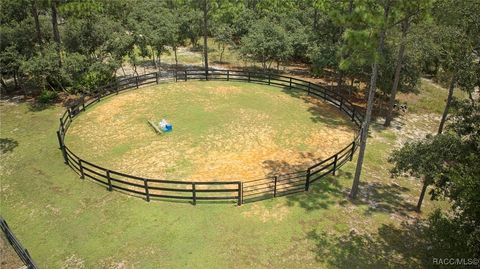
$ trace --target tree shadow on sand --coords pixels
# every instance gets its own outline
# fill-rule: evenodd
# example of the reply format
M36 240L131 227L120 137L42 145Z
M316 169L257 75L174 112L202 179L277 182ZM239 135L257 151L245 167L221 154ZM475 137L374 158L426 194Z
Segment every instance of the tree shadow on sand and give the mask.
M262 162L262 165L265 170L267 170L266 177L273 177L278 175L301 171L305 171L308 167L317 162L321 161L321 158L316 158L312 153L306 152L308 153L300 153L301 162L294 164L289 163L283 160L266 160Z
M287 86L282 88L282 92L294 98L301 99L305 103L310 105L307 111L311 114L310 118L312 122L317 123L323 123L329 126L336 127L345 125L346 114L343 114L338 108L338 113L339 114L335 113L337 109L332 105L327 103L320 98L316 98L307 96L305 92L301 90L293 89ZM345 116L343 118L339 117L340 114Z

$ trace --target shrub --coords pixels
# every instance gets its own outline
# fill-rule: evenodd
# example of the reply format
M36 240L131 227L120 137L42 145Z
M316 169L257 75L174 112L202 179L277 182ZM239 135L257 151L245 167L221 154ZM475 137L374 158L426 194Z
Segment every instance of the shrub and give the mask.
M50 103L54 101L58 98L58 93L54 91L48 90L43 90L39 96L38 97L38 102L44 104Z

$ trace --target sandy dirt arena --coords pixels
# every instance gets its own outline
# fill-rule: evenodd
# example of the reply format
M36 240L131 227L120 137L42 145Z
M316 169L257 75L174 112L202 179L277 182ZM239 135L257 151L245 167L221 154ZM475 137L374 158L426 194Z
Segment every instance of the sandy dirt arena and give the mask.
M71 150L84 159L109 169L144 177L161 179L217 181L226 180L248 180L283 173L302 170L314 163L330 156L351 142L355 132L354 125L337 108L293 90L249 83L221 82L200 82L183 82L160 85L127 92L104 100L80 115L73 123L67 135L66 144ZM173 132L158 135L148 124L147 120L159 122L163 117L173 124Z

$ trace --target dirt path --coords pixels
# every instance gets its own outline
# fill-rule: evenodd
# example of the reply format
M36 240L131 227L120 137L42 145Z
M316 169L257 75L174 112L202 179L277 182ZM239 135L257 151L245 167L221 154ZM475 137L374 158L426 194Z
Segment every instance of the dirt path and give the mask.
M391 124L391 129L395 134L397 138L395 144L396 148L403 146L407 142L412 141L416 141L424 138L429 134L435 134L436 128L440 121L440 115L434 114L417 114L413 113L409 114L408 113L399 116L394 119ZM384 123L384 118L378 118L376 123L380 125Z

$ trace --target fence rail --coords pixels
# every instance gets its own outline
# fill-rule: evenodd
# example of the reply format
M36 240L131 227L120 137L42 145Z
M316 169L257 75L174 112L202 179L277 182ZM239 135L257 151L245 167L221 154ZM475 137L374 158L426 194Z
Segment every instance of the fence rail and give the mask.
M109 191L116 190L143 197L148 201L152 199L178 199L190 201L194 205L199 201L207 200L224 201L236 201L239 206L245 202L249 202L276 197L309 190L310 184L329 174L335 175L337 170L352 158L358 147L363 115L343 96L320 85L296 78L277 74L235 70L185 70L181 71L173 71L159 72L121 79L95 90L94 95L90 100L81 102L74 107L67 109L60 118L60 123L57 135L59 144L65 164L69 165L82 179L87 178L107 187ZM144 178L115 171L97 165L81 158L71 151L64 143L66 134L74 118L93 104L100 102L103 98L114 95L126 90L136 89L143 85L156 84L173 81L201 80L236 81L265 84L299 90L306 92L308 96L324 100L337 108L351 119L359 129L352 142L332 156L312 165L305 171L282 174L260 179L247 181L184 181Z
M22 246L22 245L12 232L7 223L1 216L0 219L0 227L4 233L7 239L15 251L26 267L28 269L38 269L38 267L33 260L29 253L27 249Z

